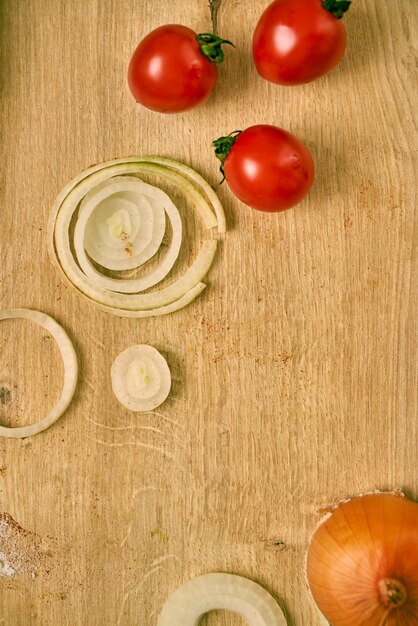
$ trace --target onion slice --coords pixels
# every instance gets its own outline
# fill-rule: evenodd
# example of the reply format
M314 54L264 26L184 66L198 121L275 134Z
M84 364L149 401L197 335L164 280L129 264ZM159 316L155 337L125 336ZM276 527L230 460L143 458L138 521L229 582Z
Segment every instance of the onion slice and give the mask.
M61 354L64 366L64 381L61 396L57 403L46 417L36 423L23 427L13 428L0 426L0 436L12 438L21 438L33 436L47 429L59 419L68 407L73 397L76 387L78 375L78 366L76 354L72 343L65 331L54 319L44 313L34 310L19 308L2 311L0 311L0 320L13 319L25 319L33 321L49 332L53 336L56 341Z
M249 579L235 575L223 573L210 573L193 579L187 582L175 591L167 600L158 619L157 626L197 626L202 616L210 611L220 609L236 612L245 618L250 626L286 626L286 620L282 611L272 596L263 588Z
M152 411L165 401L170 391L171 385L171 374L165 358L153 346L141 344L129 347L118 355L112 365L111 372L112 389L120 403L131 411L140 412Z
M147 195L143 182L133 176L116 176L96 186L85 196L80 205L79 216L75 227L74 238L76 244L78 239L82 240L83 248L94 261L107 269L119 271L137 268L155 255L159 248L163 239L166 225L164 208L160 197L156 199L153 186Z
M93 267L86 254L84 240L84 235L89 218L96 207L94 194L83 206L85 198L81 204L79 214L74 233L74 247L79 264L85 275L89 278L94 280L95 284L111 291L125 293L137 293L155 285L162 280L172 268L179 255L182 239L182 222L177 208L168 196L163 191L140 180L129 177L125 187L124 177L116 177L108 180L99 186L99 198L102 198L103 191L108 193L117 182L119 188L124 189L132 187L133 180L138 193L149 197L159 207L163 207L170 221L173 234L168 250L162 262L154 270L143 277L125 280L112 278L103 275ZM130 254L135 255L134 241L125 244ZM157 248L153 253L154 255L163 239L164 229L156 235L161 235ZM155 244L154 239L150 243Z

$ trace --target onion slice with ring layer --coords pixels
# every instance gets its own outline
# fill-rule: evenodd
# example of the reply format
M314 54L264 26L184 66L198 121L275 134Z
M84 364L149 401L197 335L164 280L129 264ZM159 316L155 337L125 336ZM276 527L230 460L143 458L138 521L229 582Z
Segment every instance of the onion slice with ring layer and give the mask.
M165 401L170 391L171 385L171 374L165 358L154 347L144 344L129 347L118 355L112 364L111 373L112 389L120 403L131 411L140 412L152 411Z
M80 205L78 220L75 227L74 238L76 245L78 238L83 241L85 250L92 260L108 269L118 271L137 268L155 255L162 243L166 226L164 206L152 193L152 198L144 193L143 183L135 177L125 176L116 176L96 186L85 196ZM83 222L84 242L81 226ZM115 225L115 217L119 218ZM115 232L117 225L120 229Z
M71 225L73 217L80 203L91 190L111 178L135 174L143 172L156 174L169 181L190 199L203 219L206 227L211 228L218 225L218 232L225 232L225 218L222 207L213 190L194 170L175 161L157 157L128 157L95 166L80 174L65 187L56 199L48 225L48 251L63 280L104 310L123 316L142 317L168 313L188 304L204 287L202 280L213 262L217 244L216 240L206 240L192 265L184 275L163 289L143 294L136 294L115 292L100 287L95 279L88 276L81 270L75 258L71 238Z
M158 619L157 626L198 626L201 617L210 611L221 609L236 612L246 619L250 626L286 626L286 620L282 611L272 596L263 588L249 579L235 575L223 573L210 573L190 580L176 590L167 600Z
M96 270L88 258L85 250L84 235L89 218L96 207L94 194L90 195L89 199L84 206L82 201L74 233L74 249L81 268L87 277L94 280L97 285L114 292L127 293L137 293L155 285L162 280L169 273L178 257L180 250L182 238L182 224L178 210L169 197L161 190L135 178L128 177L126 183L127 187L123 186L125 177L116 177L108 180L99 187L98 194L101 200L103 192L111 191L114 184L118 183L122 189L131 187L134 182L138 192L153 199L157 207L163 207L171 223L173 235L166 254L162 262L151 272L142 277L134 279L118 279L105 276ZM135 242L128 240L130 245L127 249L130 254L135 255ZM163 230L160 243L164 234Z
M33 321L49 332L50 332L56 341L61 354L64 366L64 381L61 396L56 404L46 417L36 423L23 427L12 428L3 426L0 426L0 436L12 438L21 438L33 436L47 429L59 419L68 407L73 397L76 387L78 375L78 364L76 354L72 343L65 331L54 319L44 313L35 310L25 309L9 309L11 310L0 311L0 320L13 319L25 319Z

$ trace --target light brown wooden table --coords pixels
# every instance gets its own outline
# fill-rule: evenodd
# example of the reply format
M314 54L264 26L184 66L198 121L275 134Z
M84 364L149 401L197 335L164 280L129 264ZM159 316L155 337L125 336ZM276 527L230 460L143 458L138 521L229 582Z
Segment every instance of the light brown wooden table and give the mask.
M280 602L291 626L319 626L319 617L310 604L304 577L304 557L310 536L319 518L316 509L362 491L399 488L418 498L416 391L416 252L413 243L417 157L417 1L355 0L345 21L350 41L345 59L332 74L312 84L293 88L277 87L258 78L251 60L251 34L266 1L223 0L219 16L219 34L236 42L236 50L228 49L215 94L204 106L177 116L157 115L136 105L126 86L127 61L140 38L152 28L165 23L184 23L202 33L211 29L207 0L0 0L1 99L0 292L2 309L19 306L41 309L61 322L75 342L82 368L76 398L57 425L30 440L0 440L0 510L9 513L21 528L11 528L37 564L33 574L0 577L0 626L154 626L165 599L179 584L196 575L217 570L242 574L263 584ZM134 321L104 314L63 286L51 265L46 252L46 224L53 200L64 184L90 164L125 155L159 153L190 163L215 186L220 177L210 143L217 136L258 123L276 124L294 132L310 147L317 165L316 182L306 202L284 214L262 215L235 201L224 184L218 191L227 212L229 230L210 275L208 290L188 308L171 316ZM27 322L0 323L0 386L11 388L11 399L0 403L0 418L4 424L22 425L41 418L59 395L63 371L57 350L47 334ZM151 343L165 352L175 377L172 395L156 414L135 415L121 409L110 389L109 368L117 352L138 341ZM235 615L218 612L201 620L205 626L237 626L245 623Z

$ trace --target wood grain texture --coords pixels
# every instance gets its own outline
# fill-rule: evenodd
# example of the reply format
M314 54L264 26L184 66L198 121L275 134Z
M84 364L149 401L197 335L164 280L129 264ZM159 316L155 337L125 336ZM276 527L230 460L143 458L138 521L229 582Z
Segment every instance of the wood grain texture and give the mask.
M0 441L0 508L37 537L41 565L35 577L24 574L0 579L0 626L154 626L163 602L176 587L192 576L218 570L242 574L262 583L279 601L291 626L319 626L320 620L310 602L304 578L304 555L321 506L358 492L399 487L418 498L417 461L418 451L416 353L417 294L414 219L417 180L416 99L418 3L356 0L345 18L349 41L346 58L334 72L311 85L281 89L258 78L250 58L251 34L266 1L223 0L218 17L219 33L237 44L222 67L216 92L206 104L186 114L165 117L137 106L126 87L126 65L140 37L164 22L184 23L201 32L211 28L207 0L138 0L0 0L1 154L0 225L0 307L24 306L43 310L61 322L75 342L81 365L80 387L66 415L50 430L29 440ZM217 136L259 122L281 125L298 135L311 149L317 165L316 182L308 198L296 209L277 215L257 214L236 201L225 186L218 190L227 212L229 230L201 298L181 312L163 318L131 321L100 312L62 285L46 257L46 223L54 198L66 182L92 163L126 155L156 153L188 162L215 185L220 176L209 143ZM59 393L62 375L58 352L39 329L18 321L0 324L0 385L12 389L10 402L0 406L0 419L19 426L44 415ZM110 390L109 371L113 358L128 345L141 342L153 344L166 354L174 375L173 394L157 413L140 416L123 411ZM219 612L204 617L203 626L239 626L245 622L233 615Z

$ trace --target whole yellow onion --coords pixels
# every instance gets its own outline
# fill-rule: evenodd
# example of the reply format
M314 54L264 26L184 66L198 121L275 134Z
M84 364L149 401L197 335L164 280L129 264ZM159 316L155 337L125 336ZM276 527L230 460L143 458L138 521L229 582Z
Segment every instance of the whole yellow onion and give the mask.
M307 556L307 575L310 588L316 604L332 626L418 626L418 504L405 498L400 492L368 494L340 503L317 529L312 539Z

